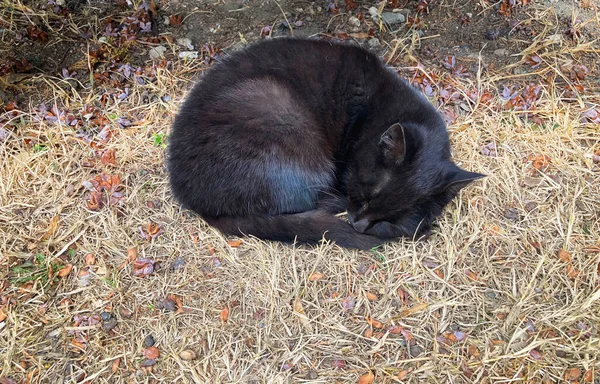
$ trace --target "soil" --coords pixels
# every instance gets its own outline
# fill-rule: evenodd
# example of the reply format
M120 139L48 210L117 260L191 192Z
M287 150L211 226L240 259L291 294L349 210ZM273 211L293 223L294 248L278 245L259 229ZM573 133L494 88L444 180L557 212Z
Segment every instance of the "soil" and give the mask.
M252 0L191 1L159 1L154 27L159 36L138 32L138 44L120 45L120 52L112 51L109 59L139 65L149 62L148 50L153 46L175 44L179 39L189 38L192 46L183 49L215 51L230 51L262 38L286 36L309 37L343 40L368 47L387 57L389 65L402 66L439 64L446 56L453 56L475 68L482 58L484 64L499 67L518 62L523 58L519 53L530 44L542 30L551 29L553 34L568 35L573 32L591 40L600 33L593 23L578 26L574 32L572 27L579 20L589 19L593 12L589 2L556 1L552 4L546 0L519 0L508 15L500 9L502 2L492 3L467 0L451 2L447 0L421 0L389 1L384 8L374 1L355 2L351 0L331 2ZM6 75L0 83L0 94L3 102L35 98L36 92L13 85L21 82L22 78L40 73L60 77L64 69L79 73L78 81L88 80L86 54L97 47L107 25L116 25L130 16L148 19L148 6L136 10L124 0L112 2L71 0L50 2L32 1L24 4L32 12L30 17L15 20L17 24L3 30L0 52L0 75ZM375 23L368 12L370 7L379 7L382 12L401 12L410 22L388 26ZM535 15L553 5L559 17L555 25L536 24ZM45 34L45 38L32 38L29 29L33 23ZM361 20L360 26L350 26L347 21L354 16ZM34 8L48 13L33 12Z

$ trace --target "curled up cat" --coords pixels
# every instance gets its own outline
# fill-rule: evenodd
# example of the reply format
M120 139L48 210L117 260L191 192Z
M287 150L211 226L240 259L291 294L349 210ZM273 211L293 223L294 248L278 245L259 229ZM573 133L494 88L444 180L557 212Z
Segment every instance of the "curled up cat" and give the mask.
M463 170L452 162L449 139L444 120L431 103L418 91L385 66L373 53L358 47L318 40L284 38L263 41L230 55L207 71L191 91L175 119L168 143L167 163L172 193L183 206L196 212L207 222L226 234L249 235L268 240L315 244L324 238L344 247L368 249L399 237L419 238L430 234L433 221L462 188L484 175ZM335 214L348 211L348 223Z

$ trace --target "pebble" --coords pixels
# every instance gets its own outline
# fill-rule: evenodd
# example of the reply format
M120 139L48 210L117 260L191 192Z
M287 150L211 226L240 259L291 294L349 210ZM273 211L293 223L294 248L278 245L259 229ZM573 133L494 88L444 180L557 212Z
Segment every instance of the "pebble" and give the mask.
M405 22L405 17L402 13L394 12L383 12L381 16L384 22L390 25L400 24Z
M194 47L190 38L185 37L183 38L179 38L176 40L177 44L190 50L193 50L194 48Z
M368 43L369 48L373 48L372 49L379 47L381 44L378 38L373 38L369 39L367 43Z
M109 312L102 312L100 315L102 321L107 321L111 319L112 318L112 314Z
M360 24L360 20L357 17L353 16L349 18L347 24L352 27L359 27L361 23Z
M113 329L117 324L118 323L116 318L111 318L107 321L102 322L102 328L107 332Z
M198 52L196 51L183 51L178 54L178 57L185 60L196 59L198 58Z
M378 15L378 9L375 7L370 7L368 11L372 18L373 17L374 17Z
M498 49L494 51L494 54L498 56L508 56L509 54L508 50L506 49Z
M164 46L160 45L150 49L148 52L149 57L154 60L155 59L161 58L163 55L167 50L168 49Z
M146 336L143 341L143 345L146 349L147 348L154 346L155 342L155 341L152 335L150 335L150 334Z

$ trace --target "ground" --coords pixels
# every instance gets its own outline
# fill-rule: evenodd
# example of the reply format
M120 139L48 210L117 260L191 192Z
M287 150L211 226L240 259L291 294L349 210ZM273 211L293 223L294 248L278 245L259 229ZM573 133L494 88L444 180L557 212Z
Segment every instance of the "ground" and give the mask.
M1 1L0 7L0 383L285 383L290 382L357 383L579 383L600 382L599 342L600 278L600 132L599 24L597 3L590 1L503 0L499 1L401 0L378 4L373 1L160 1L156 4L136 1ZM397 241L373 252L349 251L328 243L315 247L297 247L249 239L225 238L175 203L168 191L163 150L174 114L195 79L218 58L257 39L289 35L341 40L371 48L430 98L447 119L456 163L467 169L489 175L465 189L446 210L429 241ZM406 21L388 25L377 20L397 17L400 12Z

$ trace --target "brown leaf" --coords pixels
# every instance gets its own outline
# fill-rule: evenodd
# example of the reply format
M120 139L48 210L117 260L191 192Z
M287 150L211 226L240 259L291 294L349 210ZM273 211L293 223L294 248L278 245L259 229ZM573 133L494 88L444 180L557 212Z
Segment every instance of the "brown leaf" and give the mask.
M159 236L159 235L163 233L163 231L160 225L151 221L149 221L144 227L140 226L139 229L141 235L144 239L148 240L152 240Z
M109 149L111 150L106 150L101 152L100 159L102 164L109 165L116 165L116 156L115 158L116 150L114 149Z
M475 345L470 344L467 349L468 354L471 356L475 357L479 357L480 355L480 353L478 349Z
M581 371L579 368L575 367L576 368L570 368L565 371L564 375L564 379L568 381L573 381L578 379L581 375Z
M154 360L160 357L160 352L158 348L154 346L143 349L145 350L144 351L144 357L151 360Z
M0 322L4 321L7 317L7 315L0 307Z
M422 311L428 307L428 303L421 303L401 312L398 317L406 317L418 312Z
M470 270L469 269L465 269L465 275L472 281L478 281L479 279L477 275L478 274L476 274Z
M229 314L229 310L227 306L225 306L221 311L219 316L221 323L224 323L228 321Z
M158 10L159 8L155 0L151 0L149 5L149 9L151 12L155 17L158 16Z
M72 264L66 264L63 268L58 271L57 274L60 277L65 277L70 274L71 271L73 267Z
M95 263L95 258L94 254L91 253L87 253L85 257L85 264L88 266L94 265Z
M169 25L173 26L174 27L179 27L182 25L182 21L183 19L181 15L170 15L169 18Z
M529 353L529 354L531 358L538 361L542 359L543 356L542 355L538 350L534 349L532 349Z
M379 321L370 317L371 316L366 316L365 318L367 323L371 326L375 328L382 328L384 324Z
M116 358L111 365L111 369L112 373L116 373L118 371L120 363L120 358Z
M573 279L577 277L580 273L580 271L579 271L573 267L572 263L568 263L566 269L566 273L569 278Z
M372 384L374 381L375 377L372 371L368 371L368 372L363 374L359 377L358 384Z
M51 220L45 233L41 239L46 240L50 238L55 234L59 227L59 221L60 217L57 213Z
M593 382L594 378L594 371L591 369L590 369L586 371L583 377L583 382L588 383L589 383Z
M234 248L238 247L242 244L242 240L241 239L237 239L237 240L228 241L227 244L232 247Z
M152 259L146 258L138 258L133 264L133 269L134 275L140 277L144 277L150 274L154 271L154 262Z
M571 258L570 253L564 250L565 249L560 249L558 252L558 256L561 261L569 263L571 262Z
M366 338L369 338L373 337L373 330L371 328L367 328L364 332L363 336Z
M408 376L409 372L408 370L402 370L396 375L396 379L401 380L403 380Z
M323 278L324 276L323 274L316 272L312 272L309 277L309 281L314 282L319 280Z
M370 292L366 292L366 298L370 301L376 301L378 300L378 296L375 294Z

